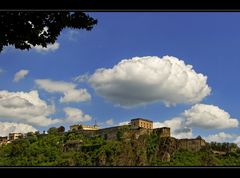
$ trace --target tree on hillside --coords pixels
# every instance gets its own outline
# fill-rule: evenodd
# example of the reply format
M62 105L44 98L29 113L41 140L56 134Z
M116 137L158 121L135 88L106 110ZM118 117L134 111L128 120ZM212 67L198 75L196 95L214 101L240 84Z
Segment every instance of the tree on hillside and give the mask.
M47 132L49 133L47 134L54 134L54 135L58 133L58 131L56 127L53 127L49 128Z
M64 133L65 132L65 128L63 126L59 126L61 127L57 128L57 132L60 133Z
M75 12L71 12L63 11L59 12L55 11L49 12L45 11L39 12L41 11L2 11L0 14L0 52L2 51L4 46L12 45L16 47L15 48L23 50L32 48L34 46L38 45L46 48L48 44L52 44L56 42L58 35L59 37L61 31L65 28L84 29L88 31L92 29L94 25L97 25L97 20L84 13L79 11Z

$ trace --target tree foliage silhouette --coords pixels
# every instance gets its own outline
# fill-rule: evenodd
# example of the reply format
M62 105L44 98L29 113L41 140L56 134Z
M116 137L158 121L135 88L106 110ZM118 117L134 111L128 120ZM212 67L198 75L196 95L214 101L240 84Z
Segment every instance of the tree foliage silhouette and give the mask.
M2 11L0 14L0 52L2 51L4 46L13 45L15 48L23 50L32 48L34 46L39 45L43 47L47 47L47 44L54 44L61 31L65 28L84 29L89 31L97 24L97 20L84 13L79 11L75 12L61 11L62 12L56 11L49 12L47 11Z

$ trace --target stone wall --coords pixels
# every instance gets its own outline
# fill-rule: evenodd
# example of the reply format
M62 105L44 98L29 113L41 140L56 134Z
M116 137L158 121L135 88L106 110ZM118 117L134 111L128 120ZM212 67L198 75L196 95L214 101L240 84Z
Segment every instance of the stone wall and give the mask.
M137 139L142 135L149 135L154 131L152 129L138 128L139 129L135 129L131 131L132 133L132 138Z
M197 138L193 139L179 139L178 142L178 148L180 149L184 149L194 151L199 151L202 147L206 146L206 144L205 140L204 140L201 138Z
M103 129L97 130L97 135L99 135L103 137L104 139L109 140L117 140L117 133L124 130L124 127L120 126L116 126L118 127L112 127Z
M98 130L77 130L79 131L74 131L80 133L87 137L92 138L90 137L94 137L98 134L97 133L96 131Z
M130 130L130 126L115 126L117 127L112 127L96 130L79 130L76 132L81 133L87 137L91 137L100 136L107 140L117 140L117 134L118 132L122 132Z
M159 135L159 137L170 137L171 136L170 133L170 128L166 127L162 127L164 128L159 128L153 129L153 132Z

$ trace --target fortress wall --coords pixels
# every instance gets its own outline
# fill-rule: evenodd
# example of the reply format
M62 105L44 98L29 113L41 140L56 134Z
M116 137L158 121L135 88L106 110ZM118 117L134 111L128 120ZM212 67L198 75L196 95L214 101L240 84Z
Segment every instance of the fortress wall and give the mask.
M188 147L188 139L182 139L178 140L178 148L180 149L184 149L185 151Z
M166 127L162 128L159 128L153 129L153 132L156 133L161 137L170 137L170 128L164 128Z
M97 130L97 134L102 136L102 137L107 139L108 140L117 140L117 134L118 132L122 132L125 139L130 137L131 139L132 137L133 136L136 140L141 135L145 135L145 134L149 135L154 130L150 129L146 129L142 128L136 129L130 129L130 127L122 126L118 126L116 127L107 128L103 129Z
M87 137L94 137L98 134L97 133L96 131L98 130L79 130L76 132L81 133Z
M140 137L138 136L145 135L150 135L153 131L154 130L150 129L138 128L140 129L133 130L133 134L135 139L138 139Z
M202 139L180 139L178 143L178 148L180 149L184 149L194 151L199 151L202 147L206 146L206 142Z
M117 126L115 127L111 127L97 130L96 133L101 136L107 140L117 140L117 133L120 132L129 131L130 129L130 127L126 126Z

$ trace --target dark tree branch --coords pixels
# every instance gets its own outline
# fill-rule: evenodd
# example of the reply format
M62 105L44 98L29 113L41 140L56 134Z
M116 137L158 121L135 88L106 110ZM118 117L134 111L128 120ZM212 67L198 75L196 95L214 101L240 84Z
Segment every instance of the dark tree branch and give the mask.
M87 15L83 12L78 11L76 12L71 12L63 11L59 12L55 11L51 12L42 11L44 12L32 11L19 11L21 12L13 11L2 11L0 14L0 52L2 51L4 46L13 45L17 48L22 50L29 49L33 46L39 45L43 47L47 47L47 44L52 44L56 41L58 36L59 36L61 31L65 28L84 29L90 31L93 27L93 26L97 24L97 20ZM43 29L47 27L48 28L47 32Z

